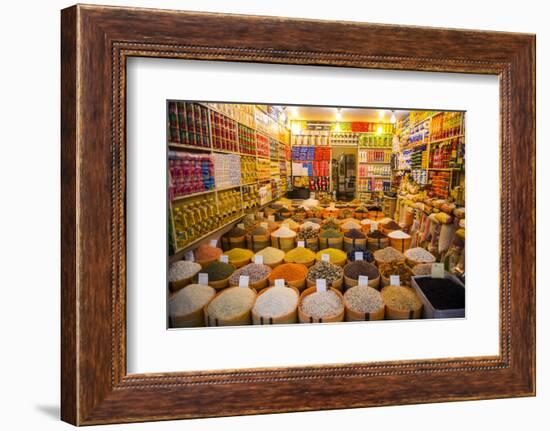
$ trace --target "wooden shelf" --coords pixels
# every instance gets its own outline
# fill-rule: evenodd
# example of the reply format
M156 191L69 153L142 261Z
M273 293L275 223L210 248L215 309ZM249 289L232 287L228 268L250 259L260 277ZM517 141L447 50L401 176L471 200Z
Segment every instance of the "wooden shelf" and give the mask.
M209 193L213 193L218 190L217 189L214 189L210 190L184 195L178 196L173 198L172 201L172 202L176 202L181 200L198 196L204 195Z
M170 142L168 142L168 146L173 148L184 149L195 150L211 152L209 151L213 150L209 147L205 147L189 145L182 144Z
M430 144L433 144L447 141L458 138L464 137L464 134L459 134L461 135L456 135L451 137L436 139L438 140L432 140L431 139Z

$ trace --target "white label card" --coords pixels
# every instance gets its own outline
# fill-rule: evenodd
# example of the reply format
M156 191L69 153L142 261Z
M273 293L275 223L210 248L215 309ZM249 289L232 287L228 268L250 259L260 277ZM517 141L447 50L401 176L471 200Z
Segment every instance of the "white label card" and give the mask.
M372 232L376 231L378 226L377 227L377 223L371 223L370 226L370 232Z
M298 241L297 246L298 247L305 247L305 242L303 241Z
M433 263L431 267L431 277L434 278L444 278L444 264L442 263Z
M268 221L272 221L273 222L275 221L275 217L274 215L270 215L269 217L268 215Z
M316 291L319 292L323 292L327 291L326 280L324 279L317 279L316 282Z
M357 252L355 252L355 258L356 262L358 260L362 260L364 259L363 254L363 252L361 251Z
M209 280L208 278L208 274L206 273L199 273L198 276L198 284L204 285L208 285Z
M239 287L245 287L245 288L249 286L249 276L245 275L241 275L239 278Z
M229 263L229 259L227 255L223 254L221 255L220 256L220 262L227 263Z
M256 264L263 265L264 260L263 259L263 255L255 255L254 258L254 263Z
M262 219L264 215L264 213L262 212L258 212L257 214L257 218L260 219Z
M400 284L400 279L399 275L390 275L390 285L395 286L399 286Z
M194 257L193 251L189 251L185 253L185 260L193 262L195 260Z
M368 282L369 282L368 276L360 275L358 279L358 285L361 286L368 286Z
M311 191L310 196L311 199L315 199L315 194L316 193L312 192Z
M322 261L326 262L330 262L330 255L328 254L322 254L321 258L322 260Z
M238 226L237 227L241 229L244 229L245 228L244 223L240 223L236 225Z
M285 280L283 279L276 279L275 282L275 287L284 287L285 285Z
M262 228L267 230L268 228L268 223L266 222L261 222L260 225Z
M211 247L217 247L217 240L213 239L215 240L210 240L210 242L209 242Z

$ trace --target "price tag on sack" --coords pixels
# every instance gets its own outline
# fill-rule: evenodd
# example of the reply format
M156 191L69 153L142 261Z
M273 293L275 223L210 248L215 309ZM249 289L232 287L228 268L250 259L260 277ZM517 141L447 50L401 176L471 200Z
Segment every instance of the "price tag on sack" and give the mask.
M258 212L257 214L257 218L260 219L262 219L264 217L264 213L262 212Z
M206 273L199 273L198 276L198 284L204 285L208 285L208 274Z
M370 226L370 232L373 232L377 230L378 226L378 224L376 223L371 223Z
M399 275L390 275L390 285L395 286L400 286L400 279Z
M355 259L354 259L355 261L359 260L363 260L364 259L363 254L363 252L361 251L357 252L355 252Z
M211 247L217 247L217 240L213 239L215 240L210 240L209 244L210 244Z
M189 251L185 253L184 258L186 261L190 261L193 262L195 260L194 257L193 251Z
M368 282L369 282L368 276L360 275L358 279L358 285L361 286L368 286Z
M267 230L268 228L268 223L266 222L261 222L260 225L262 228Z
M330 255L328 254L322 254L321 258L322 260L322 261L326 262L330 262Z
M305 242L303 241L298 241L297 246L298 247L305 247Z
M239 278L239 287L243 287L245 288L249 286L249 276L245 275L241 275Z
M275 220L275 216L273 215L269 215L268 217L268 221L270 221L274 222Z
M434 278L444 278L444 264L442 263L433 263L431 267L431 277Z
M315 192L311 192L310 194L310 198L313 199L315 199Z
M284 287L285 285L285 280L283 279L276 279L275 282L275 287Z
M330 205L330 209L332 210L335 209L335 203L331 203Z
M223 254L221 254L219 259L221 263L222 262L225 263L229 263L229 259L227 255Z
M244 223L238 223L237 226L238 228L243 229L245 228Z
M254 263L259 265L263 265L264 260L263 259L263 255L255 255L254 258Z
M316 282L316 291L319 292L323 292L327 291L326 280L324 279L317 279Z

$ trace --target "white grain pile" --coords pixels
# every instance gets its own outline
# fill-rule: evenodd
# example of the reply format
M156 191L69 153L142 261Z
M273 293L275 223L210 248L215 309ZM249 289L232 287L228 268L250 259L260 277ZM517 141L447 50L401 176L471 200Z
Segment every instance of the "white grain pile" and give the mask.
M345 302L348 308L353 311L359 313L371 313L380 310L384 305L381 295L379 291L369 286L356 286L347 290L344 295Z
M337 315L342 312L344 306L340 297L333 291L327 290L328 291L315 292L303 298L301 305L302 311L307 315L317 319L325 318Z
M432 263L436 261L435 256L423 248L419 247L414 247L416 248L409 249L405 251L405 256L410 259L416 262L423 263Z
M253 306L256 294L253 290L248 288L237 287L225 290L219 295L211 301L207 308L207 311L210 317L214 319L229 319L237 316L249 311Z
M283 316L290 313L296 309L299 296L295 290L287 287L276 287L269 289L258 297L254 305L253 312L258 315L263 317L272 318Z
M169 300L169 312L171 317L183 316L203 308L213 297L216 293L215 289L207 285L191 284L176 292Z
M195 262L187 261L178 261L171 264L169 268L168 278L170 282L172 282L192 277L200 271L201 265Z

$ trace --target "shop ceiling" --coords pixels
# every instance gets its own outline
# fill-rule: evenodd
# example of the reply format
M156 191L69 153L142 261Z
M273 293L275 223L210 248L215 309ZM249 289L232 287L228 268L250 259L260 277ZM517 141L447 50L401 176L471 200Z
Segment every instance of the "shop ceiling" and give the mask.
M389 122L392 114L392 109L354 108L342 108L330 107L308 106L288 106L286 110L288 117L292 120L321 121L359 122ZM399 118L408 113L408 111L398 110L394 110L396 117Z

